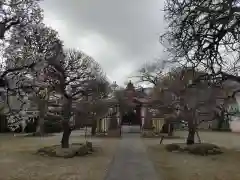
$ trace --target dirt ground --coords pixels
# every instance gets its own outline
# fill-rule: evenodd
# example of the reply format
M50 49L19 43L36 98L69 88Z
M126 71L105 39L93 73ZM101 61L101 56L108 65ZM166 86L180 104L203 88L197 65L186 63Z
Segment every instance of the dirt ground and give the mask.
M40 156L35 154L36 150L41 147L52 145L59 144L61 137L58 135L50 137L38 138L40 137L16 137L9 135L0 135L0 180L71 180L99 180L104 179L108 166L112 159L115 152L118 139L105 138L107 139L88 138L88 140L93 142L93 146L97 146L97 152L91 155L84 157L76 157L68 159L54 158ZM80 136L76 133L71 136L71 141L77 143L85 141L83 136Z
M240 165L240 134L220 132L200 132L201 139L205 142L214 143L222 147L223 147L224 153L220 155L208 156L200 156L192 155L184 153L170 152L165 151L163 147L165 145L159 145L159 140L145 139L144 140L148 150L148 154L154 165L156 170L159 175L159 179L174 180L240 180L240 173L239 169ZM164 140L163 143L166 144L176 142L184 142L184 139L178 139L176 140ZM176 134L183 136L186 136L186 132L177 132Z

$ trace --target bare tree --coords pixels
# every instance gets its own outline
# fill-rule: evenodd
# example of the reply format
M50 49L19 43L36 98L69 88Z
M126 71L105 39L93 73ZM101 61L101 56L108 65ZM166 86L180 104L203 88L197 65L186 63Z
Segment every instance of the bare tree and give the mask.
M72 105L74 100L76 100L85 95L87 89L90 81L98 78L99 74L99 70L100 66L93 59L82 52L74 50L70 50L65 53L60 53L59 61L48 61L48 75L53 79L55 79L55 90L60 93L63 97L63 103L62 107L63 115L62 125L63 129L63 134L61 143L63 148L69 148L69 139L72 129L70 125L69 121L72 115L73 109ZM61 46L58 47L61 49Z
M76 111L78 115L77 118L80 119L81 119L79 123L82 125L80 126L86 126L90 124L91 124L91 134L94 135L96 134L97 123L97 119L98 120L104 117L108 112L111 107L111 104L105 99L95 99L95 100L88 102L90 101L80 101L78 102L76 107Z
M201 83L193 84L191 82L192 79L197 78L201 73L196 71L194 76L190 71L189 74L186 69L179 69L169 73L161 81L158 86L159 91L154 92L158 94L158 98L161 100L163 105L174 110L179 113L174 115L177 120L185 120L188 124L188 133L187 144L191 144L194 143L194 138L197 131L197 127L202 123L208 121L212 121L213 117L213 111L216 107L218 98L217 95L220 88L214 88L209 86L208 81L202 81ZM204 113L208 116L203 116Z
M101 70L100 66L98 66L97 71L97 77L98 78L89 80L88 84L84 91L85 91L85 96L86 94L89 98L85 102L81 102L81 101L77 103L77 110L81 115L85 115L88 119L89 120L88 125L90 122L92 130L92 135L95 135L96 131L97 124L97 120L103 117L107 112L109 107L106 101L105 101L108 97L108 95L110 91L109 83L104 73L101 72Z
M45 82L47 87L51 87L53 91L62 95L63 99L62 107L63 117L62 123L63 131L63 135L61 143L63 148L69 147L69 137L71 133L70 120L73 110L73 102L79 99L81 99L88 88L90 80L96 80L100 75L100 66L92 58L81 52L73 50L71 50L64 52L62 43L58 38L56 32L42 24L43 17L41 8L39 7L38 0L29 0L9 1L5 0L0 2L1 17L0 22L0 39L8 43L2 47L5 51L6 67L2 68L0 80L1 87L5 87L9 98L9 92L13 92L13 95L18 94L21 101L27 94L31 94L29 90L36 90L35 93L39 92L39 82ZM44 74L44 79L39 80L38 77L42 77ZM14 81L14 83L10 83L10 81ZM9 35L9 40L6 36ZM23 110L21 106L19 109ZM36 72L42 72L39 74Z
M168 51L172 53L173 61L185 65L189 65L195 68L205 70L206 74L198 78L200 79L207 78L218 83L228 80L232 80L240 83L240 77L238 76L240 51L239 52L240 39L239 35L240 27L240 11L239 0L221 0L217 1L207 0L167 0L164 8L165 14L165 18L168 23L168 31L160 37L161 42L167 47Z
M137 73L140 74L135 76L138 80L139 83L147 83L151 85L156 86L158 82L160 77L161 77L164 72L163 73L165 66L165 61L155 61L153 62L144 64L138 71Z

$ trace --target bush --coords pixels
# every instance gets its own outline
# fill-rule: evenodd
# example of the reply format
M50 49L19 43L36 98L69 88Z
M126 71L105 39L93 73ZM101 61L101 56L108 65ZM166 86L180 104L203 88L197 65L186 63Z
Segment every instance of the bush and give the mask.
M48 147L40 148L37 152L37 154L46 156L55 157L69 158L73 158L75 156L84 156L90 154L92 154L94 151L91 142L87 142L85 143L79 143L71 144L69 148L61 148L60 145L56 145Z
M34 121L28 121L25 128L24 127L24 132L27 133L32 133L36 132L36 121L32 122Z
M45 133L57 133L62 132L62 126L60 121L58 120L62 117L47 115L49 116L45 117L44 129Z
M59 123L59 118L55 118L54 116L48 116L45 118L44 127L44 132L47 133L55 133L62 132L62 127L60 121ZM24 130L25 133L32 133L36 132L37 124L38 119L33 119L35 120L28 121Z
M44 124L44 129L45 133L57 133L62 132L62 126L60 122L56 122L46 121Z
M11 132L11 130L8 126L8 120L6 116L7 115L1 114L0 115L0 133L4 133Z

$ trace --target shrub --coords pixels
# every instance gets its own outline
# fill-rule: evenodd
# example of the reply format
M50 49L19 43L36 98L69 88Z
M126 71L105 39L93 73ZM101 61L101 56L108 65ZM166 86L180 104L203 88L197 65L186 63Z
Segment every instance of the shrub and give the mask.
M28 121L24 129L24 132L27 133L32 133L36 132L36 121Z
M62 126L60 122L56 122L46 121L44 124L44 129L45 133L55 133L62 132Z

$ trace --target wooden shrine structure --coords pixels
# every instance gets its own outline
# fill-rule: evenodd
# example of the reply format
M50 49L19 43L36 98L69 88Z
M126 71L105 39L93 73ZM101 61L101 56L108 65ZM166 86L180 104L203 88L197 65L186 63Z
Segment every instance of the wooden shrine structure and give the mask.
M101 136L106 136L117 137L121 136L121 129L122 125L128 123L128 125L139 125L141 128L141 132L143 136L149 136L156 135L160 134L165 124L168 126L164 128L172 128L169 120L171 119L171 112L167 108L163 106L159 108L161 106L161 102L157 101L153 101L149 96L142 91L136 91L132 83L129 82L124 92L125 96L125 102L131 107L131 111L134 112L134 116L129 117L126 112L121 112L121 105L118 100L114 98L106 100L109 105L108 113L102 118L97 120L97 128L96 133ZM126 120L127 118L132 119L127 122Z

